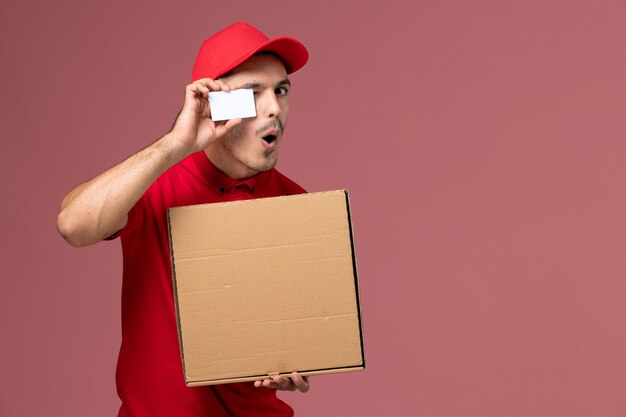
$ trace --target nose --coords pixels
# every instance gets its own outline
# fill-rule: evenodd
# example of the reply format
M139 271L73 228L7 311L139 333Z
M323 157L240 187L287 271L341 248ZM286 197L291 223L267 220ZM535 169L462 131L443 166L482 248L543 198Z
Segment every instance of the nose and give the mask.
M268 91L264 96L262 114L269 118L278 117L282 110L280 104L276 95L273 91Z

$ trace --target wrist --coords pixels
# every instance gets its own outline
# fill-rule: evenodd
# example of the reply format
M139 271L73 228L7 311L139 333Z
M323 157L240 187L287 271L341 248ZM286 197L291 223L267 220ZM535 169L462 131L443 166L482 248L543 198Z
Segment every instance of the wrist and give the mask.
M172 165L178 162L196 151L192 147L185 145L184 141L174 132L169 132L156 142L158 148L164 159Z

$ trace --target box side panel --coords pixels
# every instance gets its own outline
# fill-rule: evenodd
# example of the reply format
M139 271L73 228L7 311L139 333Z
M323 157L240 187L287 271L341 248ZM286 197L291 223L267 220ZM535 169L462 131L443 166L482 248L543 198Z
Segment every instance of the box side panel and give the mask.
M188 380L186 373L182 334L179 311L178 291L177 289L175 253L174 251L173 236L172 232L170 210L167 210L167 221L169 245L170 249L173 287L173 293L175 309L175 317L177 325L177 329L183 374L186 382Z
M361 350L362 362L363 368L365 368L365 352L363 328L362 311L361 305L360 288L358 276L357 260L355 239L354 236L354 230L351 211L350 209L349 192L345 189L345 195L350 237L350 242L352 250L353 271L356 301L358 313L359 327Z

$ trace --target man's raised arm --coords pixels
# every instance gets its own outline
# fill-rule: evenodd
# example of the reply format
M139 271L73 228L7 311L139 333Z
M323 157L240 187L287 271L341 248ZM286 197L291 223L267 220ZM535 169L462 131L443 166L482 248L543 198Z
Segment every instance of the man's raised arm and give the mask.
M224 124L216 124L211 120L207 92L220 90L229 91L230 87L222 81L205 78L196 81L186 87L184 103L171 131L150 146L138 152L119 164L90 180L74 188L63 200L61 210L57 218L57 228L66 241L74 246L85 246L96 243L120 230L126 225L129 211L153 182L169 168L190 154L205 149L221 136L241 122L241 118L230 120Z

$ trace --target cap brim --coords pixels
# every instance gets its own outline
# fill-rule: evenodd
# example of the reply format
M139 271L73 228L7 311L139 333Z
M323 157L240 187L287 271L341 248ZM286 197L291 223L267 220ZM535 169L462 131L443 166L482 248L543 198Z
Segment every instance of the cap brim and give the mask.
M257 52L264 51L274 52L281 57L285 65L288 74L295 72L304 66L308 59L308 52L304 45L295 39L287 37L280 37L269 40L266 44L260 48Z

